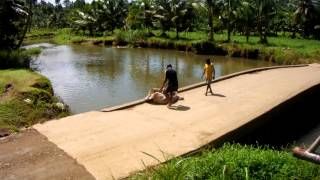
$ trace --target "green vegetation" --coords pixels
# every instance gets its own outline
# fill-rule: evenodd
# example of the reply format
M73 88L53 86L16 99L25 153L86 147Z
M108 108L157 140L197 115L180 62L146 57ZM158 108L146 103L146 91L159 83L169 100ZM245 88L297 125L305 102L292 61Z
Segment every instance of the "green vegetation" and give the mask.
M202 179L320 179L320 170L319 166L293 157L290 153L283 151L279 151L264 147L243 146L238 144L225 144L224 146L218 149L210 150L206 150L196 155L183 158L175 158L164 164L160 165L157 167L149 167L144 172L138 173L130 179Z
M164 48L193 51L201 53L260 59L276 62L280 64L290 64L318 62L319 54L320 25L318 20L320 16L320 0L215 0L134 0L130 1L124 0L103 0L87 3L83 0L77 0L73 2L69 0L55 1L55 5L43 1L39 2L26 0L25 9L33 12L32 31L27 34L27 38L53 36L54 41L61 44L68 43L91 43L97 45L113 45L141 47Z
M73 28L76 32L87 31L90 36L103 35L116 29L131 30L139 29L156 30L161 30L163 36L170 31L175 31L175 36L178 40L180 32L190 32L205 31L210 32L207 40L211 41L215 39L215 34L225 30L227 31L226 41L232 41L232 33L240 33L246 36L247 40L251 35L258 35L260 43L268 43L268 37L277 35L280 32L286 32L290 33L292 38L298 37L320 39L320 25L318 20L320 15L320 0L214 0L134 0L130 1L126 0L102 0L86 3L85 0L77 0L73 2L69 0L60 1L60 0L55 1L55 5L48 2L42 1L41 2L25 0L29 5L29 10L32 10L33 28Z
M15 68L29 68L30 64L31 60L32 62L32 57L35 56L39 55L41 53L41 49L39 48L32 48L30 49L21 49L8 51L6 50L0 50L0 69Z
M98 45L109 45L176 49L204 54L227 55L235 57L243 57L273 61L279 64L290 64L319 62L320 58L319 42L320 38L320 0L130 0L101 0L88 3L83 0L55 0L55 6L51 2L32 0L0 0L0 69L15 68L29 68L32 55L40 53L40 49L26 50L20 50L22 42L26 36L29 40L33 38L52 37L56 43L84 43ZM131 179L282 179L320 179L320 167L294 158L288 153L265 148L227 144L216 150L208 150L192 157L180 158L175 158L167 163L154 168L148 168L145 172L135 175ZM36 73L28 70L14 70L0 70L0 128L6 128L13 130L50 119L68 115L68 109L53 96L53 91L50 83L47 79Z
M232 42L224 42L227 37L227 33L219 34L215 34L215 41L213 42L207 41L207 33L203 32L181 32L178 39L175 38L176 32L171 31L167 32L167 37L161 37L162 31L158 30L130 30L124 31L115 29L114 34L110 34L103 36L93 37L86 34L75 33L70 28L60 29L54 32L51 29L50 32L56 35L51 39L56 43L61 44L75 43L80 44L109 45L118 45L123 46L127 45L135 47L145 47L169 49L175 49L183 51L193 51L197 53L221 55L228 55L234 57L244 57L254 59L261 59L275 62L279 64L293 64L319 62L320 58L319 40L295 39L286 36L278 37L269 37L268 44L263 44L259 43L261 37L255 36L250 38L248 42L245 36L238 34L233 35ZM41 29L42 34L46 34L49 32ZM31 31L31 36L33 35L33 31ZM41 34L36 31L41 37Z
M18 130L18 128L31 126L36 123L45 121L50 119L62 117L68 115L68 108L66 107L62 108L60 103L58 103L58 99L53 96L53 90L49 81L49 80L37 73L33 72L29 70L0 70L0 129L5 128L12 130Z
M41 122L50 119L68 115L68 108L61 103L58 103L58 99L53 96L53 90L48 79L28 69L30 68L30 63L32 60L32 56L40 54L42 49L38 48L28 49L20 49L25 36L28 29L30 29L32 17L32 8L36 1L32 0L4 0L0 2L0 18L2 19L0 23L0 69L7 69L5 70L0 70L0 130L4 129L17 130L22 127L30 126L38 122ZM18 68L24 68L24 70L18 70Z

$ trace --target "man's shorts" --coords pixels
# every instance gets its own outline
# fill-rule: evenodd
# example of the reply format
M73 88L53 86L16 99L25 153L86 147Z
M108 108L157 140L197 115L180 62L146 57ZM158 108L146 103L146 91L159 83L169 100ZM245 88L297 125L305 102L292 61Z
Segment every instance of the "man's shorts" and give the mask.
M174 86L168 86L165 91L165 93L172 93L177 91L178 89L178 87Z
M206 84L208 85L211 84L212 80L206 80Z

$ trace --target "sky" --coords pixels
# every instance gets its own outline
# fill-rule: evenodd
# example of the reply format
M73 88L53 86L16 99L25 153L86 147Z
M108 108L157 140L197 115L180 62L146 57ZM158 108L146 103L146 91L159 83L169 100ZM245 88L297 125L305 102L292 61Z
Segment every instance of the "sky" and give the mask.
M55 0L45 0L43 1L50 2L53 4L55 3ZM85 0L86 2L91 3L93 1L91 0ZM64 0L60 0L60 1L62 4ZM72 1L76 1L74 0L69 0Z
M55 0L45 0L43 1L51 2L53 5L55 2ZM84 0L88 3L90 3L94 0ZM64 0L60 0L60 1L62 4ZM69 0L72 1L76 1L74 0ZM130 2L131 0L128 1Z

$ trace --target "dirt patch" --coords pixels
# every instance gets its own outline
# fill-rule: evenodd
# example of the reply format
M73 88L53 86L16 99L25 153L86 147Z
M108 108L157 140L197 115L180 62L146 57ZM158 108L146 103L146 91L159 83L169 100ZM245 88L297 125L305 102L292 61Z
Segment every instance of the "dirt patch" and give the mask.
M7 179L81 179L89 180L94 178L83 166L78 164L76 160L72 158L54 144L48 141L47 138L34 129L28 129L18 134L9 136L0 140L0 179L6 180Z

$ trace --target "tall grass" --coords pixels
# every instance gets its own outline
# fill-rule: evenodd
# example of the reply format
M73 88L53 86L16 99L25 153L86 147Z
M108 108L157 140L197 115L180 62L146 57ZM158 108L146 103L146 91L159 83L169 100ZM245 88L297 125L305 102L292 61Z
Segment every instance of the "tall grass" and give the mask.
M32 30L27 33L26 38L33 37L47 36L54 35L58 32L57 31L56 29L48 28L33 28Z
M225 144L224 146L218 149L210 150L206 150L197 155L184 158L176 158L158 167L150 168L147 171L139 173L130 178L133 179L186 179L227 179L288 179L299 179L303 180L308 179L320 179L320 168L318 165L297 159L287 152L274 150L266 147L243 146L238 144Z
M33 48L31 49L26 49L28 50L22 49L20 49L12 51L8 51L6 50L0 51L0 69L17 68L28 68L30 67L30 63L32 59L32 57L41 53L41 49L39 48Z

